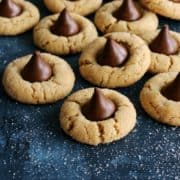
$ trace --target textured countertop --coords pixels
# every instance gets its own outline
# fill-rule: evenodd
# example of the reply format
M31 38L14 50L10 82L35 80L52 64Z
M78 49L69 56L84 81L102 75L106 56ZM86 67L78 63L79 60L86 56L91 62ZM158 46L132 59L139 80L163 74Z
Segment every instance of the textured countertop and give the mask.
M149 117L142 109L139 102L139 93L144 83L152 75L146 75L141 81L131 87L118 89L121 92L126 95L131 99L135 106L138 114L136 129L124 139L107 145L102 145L95 147L84 145L74 141L63 133L60 128L58 119L59 113L63 100L51 105L46 105L36 106L20 104L10 99L5 93L1 83L0 92L0 180L17 179L66 179L70 180L79 179L93 180L100 179L121 179L125 180L138 179L163 179L168 180L172 179L176 180L180 180L180 129L175 127L171 127L158 123ZM16 58L33 52L35 49L32 38L32 30L22 35L14 37L0 37L0 73L1 79L5 66L12 60ZM92 86L81 78L78 69L78 61L79 55L64 57L71 65L75 72L77 81L73 91ZM167 22L172 29L180 32L180 22L160 18L161 25ZM32 0L40 9L42 16L49 14L41 0Z

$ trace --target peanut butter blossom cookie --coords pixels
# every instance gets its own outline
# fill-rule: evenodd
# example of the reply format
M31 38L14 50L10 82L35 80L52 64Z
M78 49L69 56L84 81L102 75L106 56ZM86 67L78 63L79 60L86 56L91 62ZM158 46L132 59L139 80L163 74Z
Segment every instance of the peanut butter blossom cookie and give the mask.
M103 143L109 143L113 141L118 140L129 134L134 127L136 123L136 111L133 105L128 98L121 94L113 90L105 89L90 88L88 89L81 90L73 94L66 100L62 106L60 114L60 123L63 130L74 139L82 143L93 145L97 145Z
M180 0L140 0L140 1L145 7L154 12L162 16L164 16L168 18L179 20L180 20Z
M23 0L1 0L0 5L0 35L15 35L23 33L28 30L30 29L38 23L40 17L38 9L31 3Z
M74 84L75 78L74 74L70 66L62 59L56 56L50 54L44 53L36 52L32 55L28 55L11 62L5 70L3 77L3 84L5 89L9 96L18 101L29 104L39 104L52 103L56 101L65 97L72 89Z
M176 32L170 31L169 32L169 28L166 24L162 29L163 30L159 30L152 32L144 33L142 36L147 42L151 51L151 63L149 71L153 73L157 73L173 71L180 71L180 34Z
M87 15L91 13L92 13L99 8L102 3L102 0L44 0L44 2L46 6L51 12L56 13L60 12L65 8L69 9L67 10L81 15Z
M35 28L34 31L34 41L36 45L42 49L46 50L48 52L55 54L64 54L62 55L77 53L77 52L81 52L87 45L97 37L97 32L95 26L87 19L79 15L70 13L69 13L65 8L59 16L59 14L53 15L46 17L42 20L40 22Z
M140 97L141 103L146 112L155 119L160 122L175 126L180 126L180 72L170 72L166 73L162 73L157 75L148 81L145 85L141 92Z
M145 73L148 69L150 64L150 52L148 48L146 43L140 38L136 35L124 32L120 32L118 33L114 33L108 34L104 37L99 37L86 47L82 54L80 58L79 65L81 75L88 81L95 85L103 87L113 88L122 87L128 86L138 81Z
M158 26L158 20L157 16L153 13L144 9L138 2L134 2L133 0L120 0L118 1L114 1L106 4L98 10L95 16L95 23L99 30L103 32L103 33L112 32L122 32L120 31L128 32L132 32L136 34L143 33L144 31L148 31L155 30Z

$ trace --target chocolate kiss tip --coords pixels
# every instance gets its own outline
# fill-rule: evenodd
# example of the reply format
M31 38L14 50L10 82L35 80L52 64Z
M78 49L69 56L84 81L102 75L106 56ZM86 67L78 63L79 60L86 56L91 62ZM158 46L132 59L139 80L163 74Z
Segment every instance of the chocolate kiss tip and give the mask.
M71 36L76 34L79 33L80 29L79 25L76 22L71 16L67 10L65 9L64 9L59 16L57 20L54 25L53 25L51 29L52 33L53 33L60 36Z
M50 65L43 60L41 56L39 51L35 51L33 55L29 61L25 66L21 73L21 74L23 78L24 79L31 82L40 82L48 80L52 75L52 70Z
M158 35L151 43L149 46L152 51L158 53L169 55L172 55L177 53L179 48L179 46L177 42L174 38L170 33L169 31L169 27L168 25L164 25L162 29Z
M124 0L123 3L117 11L115 11L114 15L117 19L121 20L130 21L135 21L141 18L142 15L140 11L136 6L133 0Z
M173 82L169 85L166 87L162 89L162 94L169 99L174 101L178 101L179 103L180 99L180 71L177 76Z
M102 53L98 58L98 63L101 65L107 65L113 67L118 67L123 65L126 61L128 57L128 51L126 47L121 43L118 43L114 40L109 37L108 38Z
M12 0L2 0L0 3L0 16L10 18L18 16L20 13L21 15L22 9L19 5L15 4Z
M92 121L100 121L105 120L111 117L115 113L116 107L114 103L109 99L105 96L104 95L100 89L96 88L94 89L94 93L92 97L89 102L82 107L82 111L86 118Z

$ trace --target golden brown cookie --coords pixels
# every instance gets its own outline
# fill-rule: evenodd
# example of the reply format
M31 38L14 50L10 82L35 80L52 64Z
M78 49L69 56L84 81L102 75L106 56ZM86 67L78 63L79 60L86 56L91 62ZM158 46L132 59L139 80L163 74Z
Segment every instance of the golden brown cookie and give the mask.
M180 20L180 2L173 0L175 1L171 0L140 0L140 1L144 6L145 7L149 9L149 10L158 14L162 16L164 16L168 18L179 20Z
M13 0L15 3L21 7L22 7L22 12L18 15L14 17L8 18L9 17L4 17L0 16L0 35L12 35L10 36L17 35L23 33L28 30L32 28L38 23L40 16L38 9L31 3L27 1L21 0Z
M118 140L124 137L129 134L134 127L136 123L136 111L133 105L128 98L121 94L115 91L107 89L103 89L101 90L105 96L109 98L116 104L117 108L113 117L102 121L93 121L88 119L83 115L82 110L82 106L90 100L94 92L94 88L90 88L81 90L73 94L66 100L62 106L60 114L60 120L61 126L65 133L69 135L74 139L82 143L93 145L97 145L103 143L109 143L113 141Z
M52 33L50 29L58 18L60 14L53 15L46 17L40 21L40 22L34 29L34 33L33 38L34 36L34 42L37 46L46 51L55 54L61 54L65 55L80 52L92 41L97 37L97 32L95 26L87 19L79 15L71 13L71 17L79 24L80 28L80 32L74 35L66 37L67 36L60 36Z
M150 64L150 52L145 42L139 37L133 34L124 32L121 32L117 33L112 33L108 34L104 37L97 38L97 39L87 46L80 57L79 64L80 72L81 74L85 79L93 84L98 86L111 88L124 87L131 85L138 81L144 75L148 69ZM107 41L106 37L110 37L119 43L124 43L128 47L129 55L129 56L126 62L123 66L119 67L113 67L105 65L100 65L97 61L97 55L104 47Z
M164 88L174 81L178 74L177 72L170 72L166 73L162 73L155 76L148 81L144 86L144 87L141 92L140 96L140 100L143 107L148 114L155 119L160 122L175 126L180 126L180 101L176 101L169 99L162 94L162 89Z
M114 17L113 13L122 5L123 1L124 0L120 0L118 1L114 1L106 4L100 8L97 12L95 16L95 23L99 30L103 32L103 33L114 32L132 32L136 34L140 34L146 31L149 31L157 29L158 25L158 20L157 16L153 13L142 8L139 3L137 5L140 9L142 13L142 17L139 19L134 21L116 20L118 19Z
M177 32L170 31L170 35L177 41L179 48L178 46L178 50L175 54L169 55L165 54L151 51L151 64L149 70L152 73L158 73L174 71L180 71L180 34ZM160 32L160 30L155 30L157 31L147 32L142 34L141 36L148 44L149 45L151 44L153 40L157 37Z
M3 83L5 90L8 94L8 95L14 99L23 103L32 104L41 104L52 103L63 98L70 93L74 85L75 77L73 72L70 66L62 59L56 56L49 54L45 53L41 53L41 55L45 62L49 64L51 66L52 70L52 75L49 80L40 82L31 82L23 79L22 75L22 71L25 66L29 61L31 59L32 55L28 55L17 59L13 61L9 64L5 70L3 77Z
M102 0L80 0L76 1L64 0L44 0L44 2L46 6L51 12L56 13L60 12L65 8L66 8L71 12L73 12L82 15L87 15L91 13L92 13L99 8L102 2Z

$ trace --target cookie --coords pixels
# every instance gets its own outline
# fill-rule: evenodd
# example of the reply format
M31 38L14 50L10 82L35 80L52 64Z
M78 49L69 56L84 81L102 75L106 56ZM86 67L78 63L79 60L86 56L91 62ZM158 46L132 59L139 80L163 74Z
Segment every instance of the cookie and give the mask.
M106 4L100 8L97 12L95 16L95 23L99 30L104 33L115 32L131 32L137 34L137 35L142 33L146 31L151 31L157 29L158 25L158 20L157 16L153 13L144 9L140 4L136 2L136 6L137 8L136 12L133 8L134 13L131 14L131 8L129 11L127 3L126 7L123 6L122 11L121 9L122 5L128 1L120 0L118 1L114 1ZM127 13L123 13L126 9ZM131 20L126 20L126 19L130 19ZM131 7L131 3L129 6ZM137 13L139 12L140 14Z
M70 14L65 10L59 15L60 14L53 15L46 17L40 21L40 22L34 29L34 42L37 46L46 51L55 54L62 55L72 54L80 52L92 41L97 37L97 32L95 26L87 19L79 15L71 13ZM74 32L73 33L69 35L68 33ZM57 31L55 35L55 30ZM79 27L79 31L78 33L78 29Z
M128 98L121 94L115 91L107 89L102 89L100 90L102 94L100 98L106 98L114 103L116 107L114 114L107 119L98 121L93 119L88 119L84 114L82 109L86 104L90 102L93 97L95 93L94 88L90 88L81 90L69 96L62 106L60 113L60 121L61 127L65 133L69 135L74 139L82 143L93 145L108 143L118 140L124 137L129 134L134 127L136 123L136 111L133 105ZM108 107L110 108L112 112L112 107ZM107 108L105 105L104 109ZM97 107L99 106L94 106Z
M56 56L49 54L45 53L41 53L39 58L37 54L24 56L13 61L9 64L5 70L3 77L3 83L5 90L10 97L20 102L30 104L41 104L52 103L63 98L70 93L72 89L74 84L75 78L74 74L70 66L62 59Z
M67 0L44 0L44 2L46 6L51 12L56 13L61 12L64 8L68 9L68 11L76 13L81 15L84 16L94 12L95 11L99 8L102 3L102 0L90 0L92 1L86 0L71 1Z
M177 32L169 31L169 30L168 26L165 26L161 29L163 30L158 30L146 33L143 33L141 36L147 43L149 46L151 50L151 64L149 70L152 73L158 73L174 71L180 71L180 34ZM157 50L153 49L152 48L152 43L155 44ZM168 54L168 49L173 52L169 52Z
M140 95L140 99L142 106L147 113L156 120L163 123L174 126L180 126L180 75L176 72L169 72L167 73L161 73L155 76L147 82L142 90ZM166 96L164 92L163 93L164 88L165 88L167 92L167 88L169 88L172 90L170 96ZM176 97L174 96L176 93Z
M0 35L7 36L7 35L12 36L17 35L23 33L28 30L32 28L38 23L40 16L38 9L31 3L27 1L21 0L10 0L8 1L10 2L6 3L7 0L3 0L0 4ZM9 3L9 7L8 5Z
M149 9L149 10L158 14L165 17L177 20L180 20L180 2L173 0L175 1L171 0L140 0L140 1L144 6L145 7Z
M133 84L142 78L142 77L148 69L150 64L150 52L145 42L139 37L134 34L123 32L116 33L112 33L108 34L104 37L100 37L95 40L85 48L80 57L79 63L79 67L81 75L88 81L93 84L102 87L114 88L121 87L125 87ZM128 51L128 56L125 61L120 65L116 66L110 65L103 65L97 60L101 55L98 54L103 51L106 52L111 52L112 47L109 48L109 50L105 49L107 42L108 37L117 42L117 44L123 43ZM105 57L101 57L101 61L105 61ZM113 58L110 56L106 55L109 60ZM117 50L112 50L115 52ZM117 53L115 56L117 57ZM122 52L122 50L119 51Z

